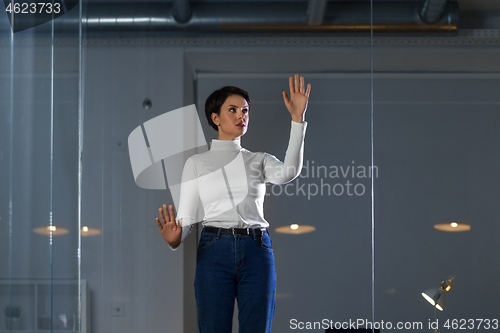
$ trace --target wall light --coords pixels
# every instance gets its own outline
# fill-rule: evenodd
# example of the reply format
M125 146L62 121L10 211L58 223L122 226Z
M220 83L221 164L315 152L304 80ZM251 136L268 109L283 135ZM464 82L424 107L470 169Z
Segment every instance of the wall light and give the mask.
M444 295L445 293L440 290L441 289L435 288L431 288L422 293L422 296L431 304L437 308L438 310L443 311L444 309L445 298Z
M445 294L450 291L453 285L453 281L456 275L452 275L454 276L449 276L443 279L440 284L440 288L431 288L422 293L422 296L431 304L441 311L445 310L444 309L445 299Z
M435 322L438 323L438 319L437 310L443 311L445 304L445 297L446 293L450 291L453 285L453 281L456 275L452 275L454 276L449 276L444 278L441 282L439 288L431 288L422 293L422 296L431 304L432 304L435 309ZM439 327L434 332L440 332Z

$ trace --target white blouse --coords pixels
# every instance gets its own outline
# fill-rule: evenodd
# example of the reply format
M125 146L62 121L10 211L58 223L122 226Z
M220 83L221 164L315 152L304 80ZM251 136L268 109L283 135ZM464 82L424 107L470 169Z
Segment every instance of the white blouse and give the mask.
M265 183L282 184L290 182L300 174L303 162L303 150L304 140L307 123L299 123L292 121L290 139L283 163L271 154L259 152L251 152L241 147L239 138L235 140L213 140L209 151L194 155L187 159L183 170L177 221L182 219L182 234L181 243L188 236L194 223L201 222L205 226L228 228L257 228L268 227L269 223L264 219L263 206L266 189ZM204 211L204 217L202 221L196 221L196 213L200 200Z

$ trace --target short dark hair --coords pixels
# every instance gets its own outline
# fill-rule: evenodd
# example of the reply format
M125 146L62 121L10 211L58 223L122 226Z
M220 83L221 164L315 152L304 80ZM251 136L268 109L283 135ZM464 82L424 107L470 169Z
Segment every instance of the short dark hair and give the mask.
M209 125L217 131L218 131L218 127L213 121L211 116L213 112L220 116L220 111L222 106L228 97L232 95L238 95L243 97L247 102L250 107L251 101L248 92L238 87L232 86L225 86L213 92L207 99L205 105L205 112Z

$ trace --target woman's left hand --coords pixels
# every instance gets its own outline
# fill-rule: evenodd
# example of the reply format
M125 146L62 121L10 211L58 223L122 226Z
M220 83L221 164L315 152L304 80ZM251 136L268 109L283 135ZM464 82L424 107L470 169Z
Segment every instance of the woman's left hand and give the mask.
M285 104L292 117L292 120L299 123L304 122L306 109L307 109L308 101L311 88L311 84L307 84L307 90L305 90L304 78L301 76L299 82L299 75L295 73L295 83L293 77L289 77L290 97L288 96L287 92L283 91L283 96Z

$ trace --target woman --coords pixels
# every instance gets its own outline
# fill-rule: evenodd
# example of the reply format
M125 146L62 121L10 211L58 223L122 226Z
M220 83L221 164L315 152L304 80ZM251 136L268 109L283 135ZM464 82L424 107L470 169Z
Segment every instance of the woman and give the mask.
M290 96L283 90L284 101L292 119L290 139L284 162L267 153L254 153L240 147L240 138L247 132L251 101L246 91L236 87L224 87L211 94L206 101L205 110L208 122L218 133L218 140L213 140L209 151L189 158L184 166L177 223L172 204L168 210L165 204L159 210L161 220L155 218L162 235L172 249L176 249L189 233L194 222L199 197L204 209L203 228L198 246L195 290L198 312L200 333L231 333L235 297L237 299L240 333L271 332L271 325L274 314L276 286L276 277L273 252L268 230L269 223L263 218L263 206L266 182L281 184L289 182L299 175L302 167L303 144L306 126L305 117L311 85L305 89L304 78L297 75L289 78Z

